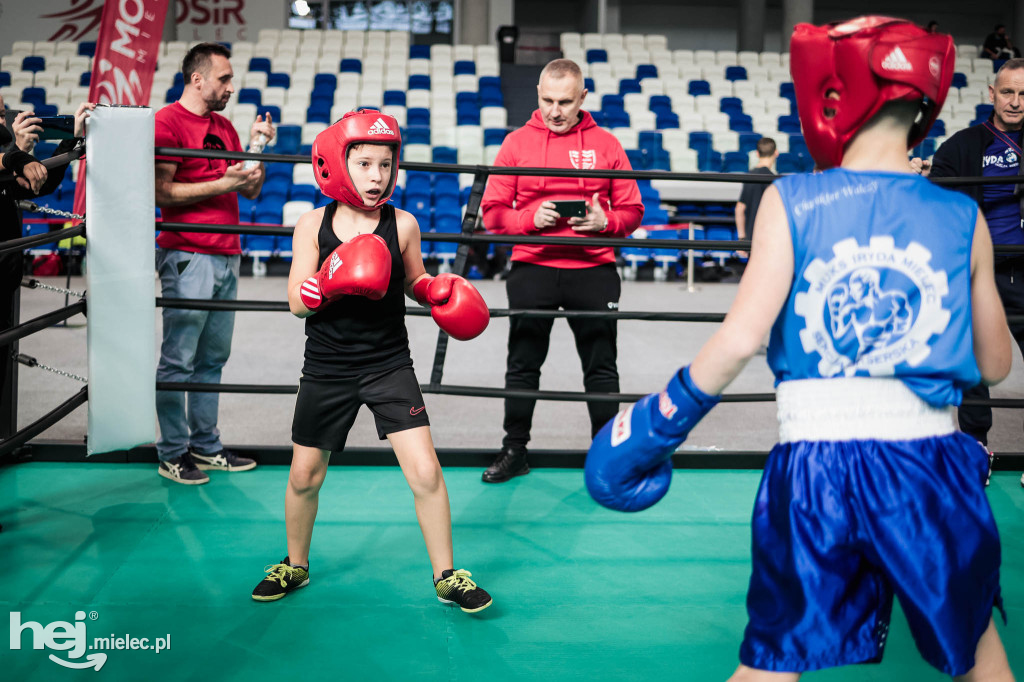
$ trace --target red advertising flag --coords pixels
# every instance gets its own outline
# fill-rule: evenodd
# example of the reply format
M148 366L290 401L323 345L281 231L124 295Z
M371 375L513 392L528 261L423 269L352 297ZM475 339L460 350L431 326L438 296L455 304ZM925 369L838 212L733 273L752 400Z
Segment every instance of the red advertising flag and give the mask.
M102 14L91 76L89 101L105 104L148 105L169 0L105 0ZM85 212L85 160L80 161L73 212L80 215Z

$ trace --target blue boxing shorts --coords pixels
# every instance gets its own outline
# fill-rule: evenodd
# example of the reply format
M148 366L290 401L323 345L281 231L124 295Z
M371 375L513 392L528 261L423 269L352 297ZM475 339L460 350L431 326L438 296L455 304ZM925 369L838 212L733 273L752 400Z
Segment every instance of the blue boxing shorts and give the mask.
M977 441L953 429L952 408L936 409L923 402L898 379L846 378L782 382L778 389L780 440L769 456L757 496L752 521L752 573L747 599L749 620L739 655L742 664L759 670L799 672L882 660L894 596L900 600L918 649L926 661L947 675L961 675L973 668L976 647L991 618L994 605L1002 610L999 582L1000 541L984 486L988 465L987 452Z

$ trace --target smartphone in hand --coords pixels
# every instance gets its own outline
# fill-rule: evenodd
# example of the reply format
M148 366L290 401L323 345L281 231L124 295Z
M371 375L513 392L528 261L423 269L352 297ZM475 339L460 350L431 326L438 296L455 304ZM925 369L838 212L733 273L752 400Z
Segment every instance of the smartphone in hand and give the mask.
M560 217L568 218L575 217L585 217L587 213L587 202L582 200L563 200L559 201L553 201L556 211Z

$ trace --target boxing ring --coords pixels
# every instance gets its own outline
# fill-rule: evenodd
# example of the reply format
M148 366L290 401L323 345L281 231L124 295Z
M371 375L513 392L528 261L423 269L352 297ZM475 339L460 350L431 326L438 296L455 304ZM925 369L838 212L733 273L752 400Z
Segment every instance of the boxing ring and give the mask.
M14 451L23 463L0 468L0 553L15 560L15 588L0 599L34 622L74 621L77 609L85 610L88 636L171 637L171 647L154 659L152 650L110 651L100 675L112 679L247 678L301 674L310 679L512 679L597 680L723 679L733 670L746 616L743 601L749 574L749 514L768 443L762 447L732 447L734 433L752 427L773 441L775 427L768 369L763 367L735 390L677 454L672 491L659 505L639 515L623 515L601 509L586 496L580 470L586 444L530 450L534 473L497 486L479 483L480 467L489 464L500 440L501 396L538 397L538 414L549 404L579 407L571 423L560 417L554 428L587 431L583 399L630 402L661 385L672 369L691 357L728 305L730 285L705 285L696 297L679 284L624 283L619 340L623 394L589 396L568 387L581 385L578 367L545 364L544 390L507 392L492 381L504 371L504 320L513 315L567 316L593 313L509 310L500 306L502 283L477 283L493 310L486 344L455 342L414 317L407 324L450 494L457 563L469 564L495 597L495 606L474 619L438 606L427 589L425 561L408 491L389 449L361 445L335 457L322 492L311 567L315 591L301 590L280 604L254 604L247 597L262 565L282 547L285 467L263 466L243 475L212 472L210 485L194 490L158 479L152 447L139 447L86 457L86 445L37 438L93 398L93 369L87 386L0 445L0 462ZM238 310L232 363L242 359L249 369L217 386L160 384L154 390L217 390L239 401L275 401L278 420L288 423L294 384L276 379L290 372L252 366L278 337L239 333L247 316L259 316L264 326L287 310L281 281L266 280L240 290L240 301L220 303L155 298L154 305ZM989 495L1004 539L1003 586L1011 624L1002 630L1012 666L1024 670L1024 500L1013 472L1024 468L1024 454L999 451ZM474 234L481 192L489 174L543 174L551 171L403 163L403 169L476 175L461 234L423 234L424 241L459 242L453 272L464 272L470 244L570 241ZM896 615L884 664L829 671L821 679L942 679L916 656L903 616ZM2 649L15 679L57 679L64 673L42 651ZM85 311L87 302L79 301L0 334L0 346L46 330ZM231 426L221 409L228 447L268 464L287 464L288 442L233 447ZM759 176L565 170L566 175L746 181ZM157 149L156 153L307 164L307 157ZM163 224L157 228L290 236L290 228ZM651 248L734 250L747 243L651 239L642 244ZM455 431L480 431L489 439L456 446ZM60 359L22 354L19 363L61 365ZM1003 397L989 402L999 408L1024 408L1024 400ZM596 238L610 246L638 246L635 240ZM685 334L666 322L703 323ZM89 235L97 217L91 209L81 232ZM551 350L567 337L556 324ZM627 376L624 365L643 372L639 381ZM672 289L652 302L651 287ZM410 307L410 317L430 314ZM561 371L570 379L548 381Z

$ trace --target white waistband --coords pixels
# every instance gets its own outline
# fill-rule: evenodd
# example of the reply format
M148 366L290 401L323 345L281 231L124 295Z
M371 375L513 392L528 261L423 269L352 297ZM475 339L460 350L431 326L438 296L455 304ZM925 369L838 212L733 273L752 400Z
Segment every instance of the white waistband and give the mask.
M908 440L948 434L954 431L952 406L937 408L930 406L897 378L844 378L796 380L779 383L777 390L777 399L780 442L811 441L834 441L864 439L891 440Z

